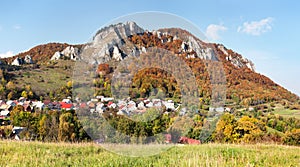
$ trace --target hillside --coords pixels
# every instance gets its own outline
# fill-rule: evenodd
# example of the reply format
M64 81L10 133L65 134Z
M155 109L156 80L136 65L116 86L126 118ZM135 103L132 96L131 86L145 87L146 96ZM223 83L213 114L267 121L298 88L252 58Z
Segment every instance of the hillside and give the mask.
M205 61L217 61L222 63L223 67L216 67L224 69L226 81L226 104L231 105L241 105L245 106L254 105L276 101L278 102L285 100L294 103L299 100L298 96L290 92L281 86L275 83L267 77L255 72L254 64L249 60L220 44L206 43L198 39L187 31L176 28L162 29L153 32L145 31L133 22L123 24L119 24L106 27L98 31L94 37L92 43L87 45L74 45L55 43L51 43L37 46L26 52L18 54L12 58L2 59L9 64L17 57L24 59L26 55L30 55L35 64L44 64L37 69L31 72L32 66L24 65L21 69L12 71L8 70L6 75L11 77L4 78L20 84L20 88L26 84L30 84L30 79L24 79L24 74L40 79L53 84L53 80L61 79L60 75L54 75L57 68L57 74L61 73L60 69L69 69L65 76L67 80L62 80L64 83L71 79L72 71L72 61L68 59L64 62L71 65L64 65L64 63L59 63L55 66L51 66L51 60L58 51L61 55L68 46L77 49L76 56L80 59L86 60L93 64L101 64L108 63L111 69L104 78L110 83L111 77L119 63L129 55L138 56L146 51L149 47L158 47L172 52L186 62L193 72L196 78L198 86L198 95L204 99L209 99L212 97L210 76L208 72L208 66L205 65ZM130 93L136 97L143 97L148 96L152 88L157 88L162 89L167 96L171 98L175 96L180 97L179 88L173 76L159 69L146 69L135 75L133 85ZM45 96L51 91L56 91L50 87L61 87L62 83L57 86L52 85L41 95ZM143 81L148 76L147 82L157 84L153 85L149 84L145 85L137 83ZM91 54L79 53L86 51L88 47L97 49L92 50ZM49 69L53 75L45 76L45 72ZM103 95L102 88L98 87L96 90ZM45 85L36 91L39 92L45 89ZM35 84L34 88L39 86ZM105 95L111 95L107 92ZM63 60L55 60L59 62ZM143 88L144 92L140 92ZM73 52L67 54L74 54ZM69 48L68 52L71 52Z
M55 52L59 51L63 51L66 47L71 46L77 47L79 48L83 46L81 45L72 45L65 43L47 43L49 44L44 44L36 46L32 48L27 51L20 53L12 57L8 58L4 58L3 60L9 64L13 62L12 61L18 57L21 58L25 58L26 55L30 55L33 61L39 64L48 62L54 54Z
M181 136L205 142L251 143L264 142L273 142L284 144L299 145L298 139L300 123L298 117L300 108L299 97L274 82L267 77L255 72L254 63L232 50L228 49L223 45L203 42L185 30L175 28L150 31L144 30L132 21L106 27L98 31L91 42L80 45L75 45L52 43L35 47L10 59L2 59L7 62L0 65L0 95L2 100L4 113L8 113L3 121L7 124L29 128L21 136L28 140L32 138L43 141L64 141L103 140L114 143L123 138L125 143L140 143L163 142L164 134L168 133L175 136L171 141L177 143ZM31 108L32 114L24 110L25 103L19 102L21 106L11 107L5 104L8 100L24 99L28 100L26 105L35 102L35 108L38 103L46 107L41 109ZM124 135L116 135L105 127L105 122L97 122L100 118L105 118L116 129ZM69 97L68 104L62 101ZM210 117L220 118L218 122ZM152 109L154 105L160 110ZM54 130L51 134L44 132ZM125 115L131 115L130 120ZM145 122L131 120L146 120ZM117 94L126 96L112 96ZM10 136L7 132L4 137ZM217 110L227 111L224 113ZM72 131L68 130L73 127Z
M222 62L226 77L227 89L227 94L226 96L229 101L233 101L245 105L256 105L262 103L273 101L277 101L285 99L291 102L295 102L300 98L294 94L277 84L267 77L258 73L254 72L254 64L250 61L244 58L239 54L219 44L214 44L204 43L204 45L211 48L215 51L216 55L216 59ZM134 35L129 39L134 43L145 48L150 47L160 47L165 49L170 50L182 57L192 70L195 73L200 89L205 90L201 93L204 97L208 97L210 95L209 90L210 85L208 78L207 68L204 64L203 58L197 58L197 53L195 53L193 49L189 52L182 52L182 45L183 41L179 39L173 40L170 42L163 43L159 40L157 36L153 34L148 32L141 35ZM185 30L176 30L183 34L189 34ZM195 54L195 58L187 58L186 59L187 55ZM175 37L168 34L168 38L172 39ZM166 32L173 32L170 30ZM158 73L154 71L153 73ZM209 95L204 95L207 93Z

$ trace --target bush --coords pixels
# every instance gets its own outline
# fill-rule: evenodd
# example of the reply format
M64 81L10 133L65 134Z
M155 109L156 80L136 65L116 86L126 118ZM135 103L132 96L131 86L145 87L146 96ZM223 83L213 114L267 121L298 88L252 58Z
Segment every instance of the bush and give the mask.
M289 131L285 133L284 143L286 144L293 145L300 145L300 129L294 129L291 131Z

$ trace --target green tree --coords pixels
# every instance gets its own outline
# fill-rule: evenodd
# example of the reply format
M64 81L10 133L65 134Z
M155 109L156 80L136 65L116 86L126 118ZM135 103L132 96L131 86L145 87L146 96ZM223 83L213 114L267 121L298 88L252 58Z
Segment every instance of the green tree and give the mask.
M266 129L264 123L259 120L255 118L251 118L248 116L244 116L237 121L237 125L235 128L235 132L238 136L240 140L241 141L247 143L256 142L260 141Z
M24 90L23 92L22 90L21 96L25 98L29 97L28 96L27 92Z
M237 141L238 137L236 133L235 135L236 120L235 120L233 115L228 113L225 113L220 119L217 124L216 126L216 130L213 136L213 139L220 142L232 142Z
M290 131L288 131L285 133L284 142L285 144L294 145L300 145L300 129L294 129Z
M73 116L72 114L68 112L69 113L64 113L60 116L59 121L58 139L60 141L70 141L72 136L74 136L73 134L75 131L75 126L73 122Z
M15 84L11 81L10 81L6 84L6 88L9 90L14 90L16 88Z

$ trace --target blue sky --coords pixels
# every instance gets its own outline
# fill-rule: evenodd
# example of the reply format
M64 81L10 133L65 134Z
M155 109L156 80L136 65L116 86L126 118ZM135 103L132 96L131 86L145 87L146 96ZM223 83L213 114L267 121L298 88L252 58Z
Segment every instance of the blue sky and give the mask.
M65 42L74 44L87 42L95 32L105 24L118 17L131 13L147 11L158 11L172 13L182 17L192 22L212 41L224 44L227 48L231 48L254 62L257 72L264 74L291 91L300 95L300 79L298 79L300 72L299 60L300 32L300 2L292 0L286 1L282 1L266 0L262 1L256 0L246 0L242 1L236 0L185 1L179 0L161 0L143 1L139 0L119 1L102 1L50 0L37 1L29 0L0 0L0 56L15 54L19 52L27 50L36 45L51 42Z

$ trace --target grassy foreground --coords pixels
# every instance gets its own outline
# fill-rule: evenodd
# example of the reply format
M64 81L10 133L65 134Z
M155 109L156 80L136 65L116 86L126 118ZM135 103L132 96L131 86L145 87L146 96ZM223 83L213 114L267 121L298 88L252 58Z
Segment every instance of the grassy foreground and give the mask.
M90 143L80 144L56 143L26 142L6 141L0 141L0 153L1 157L0 166L83 166L159 166L230 166L296 166L300 166L300 147L285 146L279 145L265 145L261 144L257 145L242 145L220 144L206 144L195 146L190 145L182 146L176 146L169 149L169 150L157 155L145 157L133 157L121 156L107 151L98 145Z

